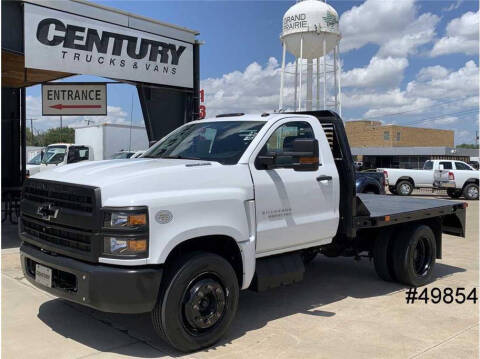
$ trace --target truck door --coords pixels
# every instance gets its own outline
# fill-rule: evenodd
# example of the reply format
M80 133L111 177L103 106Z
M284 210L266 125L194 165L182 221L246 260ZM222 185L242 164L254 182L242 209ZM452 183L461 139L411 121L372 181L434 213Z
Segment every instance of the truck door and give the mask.
M329 243L337 231L339 216L339 181L338 174L329 145L320 123L315 120L295 119L289 118L278 121L267 133L263 140L253 153L250 159L250 166L254 185L256 209L257 229L257 243L256 250L258 256L281 252L286 249L299 248ZM255 160L258 155L288 152L295 138L317 138L319 143L319 168L315 171L296 171L290 168L260 169L255 167Z

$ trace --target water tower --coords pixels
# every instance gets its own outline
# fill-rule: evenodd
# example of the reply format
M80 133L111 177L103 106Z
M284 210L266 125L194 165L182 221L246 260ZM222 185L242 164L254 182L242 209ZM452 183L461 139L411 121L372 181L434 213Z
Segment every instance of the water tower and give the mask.
M294 86L293 106L294 110L330 109L335 111L341 115L340 90L339 42L341 37L338 27L338 15L334 8L320 0L300 0L287 11L284 16L282 33L280 37L283 48L279 109L284 110L285 74L294 74L293 88ZM295 56L294 70L286 71L285 64L286 50ZM313 103L314 82L314 75L316 80L315 90L317 102ZM306 90L303 86L304 78L304 63L306 67ZM314 62L317 67L314 73Z

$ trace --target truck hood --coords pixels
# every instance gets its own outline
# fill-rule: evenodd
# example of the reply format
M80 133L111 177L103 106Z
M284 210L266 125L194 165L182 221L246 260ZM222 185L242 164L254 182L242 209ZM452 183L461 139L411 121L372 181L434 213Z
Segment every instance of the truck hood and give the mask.
M172 193L178 194L185 191L236 189L247 191L245 199L253 198L253 187L248 165L243 164L231 165L223 165L219 163L195 160L171 159L157 159L140 158L136 159L95 161L86 161L75 164L62 166L38 173L30 178L99 187L101 189L102 205L133 205L145 200L157 193L162 193L162 197Z

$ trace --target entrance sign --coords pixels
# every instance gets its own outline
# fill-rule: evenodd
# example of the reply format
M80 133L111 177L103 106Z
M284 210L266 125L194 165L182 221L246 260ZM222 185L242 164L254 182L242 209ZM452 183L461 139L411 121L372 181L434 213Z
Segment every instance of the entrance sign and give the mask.
M88 74L123 80L150 83L187 88L193 88L193 45L185 42L136 30L130 28L112 24L35 5L24 3L25 45L25 67L79 74Z
M46 116L85 115L107 115L107 101L106 84L88 83L82 84L60 83L42 84L42 115Z

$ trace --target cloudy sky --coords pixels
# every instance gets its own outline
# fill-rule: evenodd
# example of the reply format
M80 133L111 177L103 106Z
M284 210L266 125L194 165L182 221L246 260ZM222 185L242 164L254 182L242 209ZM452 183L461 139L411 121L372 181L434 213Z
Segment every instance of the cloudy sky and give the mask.
M348 1L330 0L329 2L340 14L342 79L342 107L344 120L369 119L398 124L449 129L455 130L456 143L473 143L479 117L478 108L479 83L478 66L479 20L478 1L386 0ZM206 41L201 50L201 82L206 94L207 116L228 112L264 112L278 108L281 54L280 34L283 14L296 1L97 1L102 4L194 29L200 32L199 39ZM134 124L141 124L143 120L135 89L128 85L110 85L108 89L108 116L87 119L97 122L129 123L131 114ZM27 91L27 117L39 119L33 123L36 130L57 126L59 121L56 117L41 118L40 88L36 86ZM87 117L71 117L63 121L68 125L85 125ZM90 76L79 76L70 80L83 81L101 80ZM288 56L286 62L291 63L294 57Z

